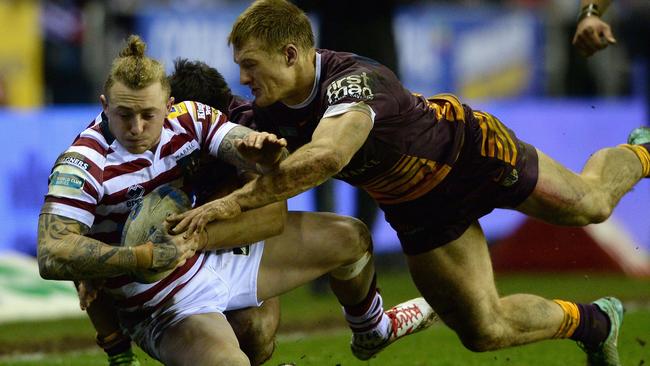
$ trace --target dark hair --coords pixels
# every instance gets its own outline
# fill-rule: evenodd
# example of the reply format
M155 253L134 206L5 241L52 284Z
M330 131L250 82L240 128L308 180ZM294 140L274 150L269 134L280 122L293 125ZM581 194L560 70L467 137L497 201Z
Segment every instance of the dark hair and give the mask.
M177 102L188 100L206 104L227 114L230 100L232 96L232 92L222 75L214 68L201 61L190 61L186 59L179 58L174 61L174 71L169 77L169 81L171 88L171 94Z

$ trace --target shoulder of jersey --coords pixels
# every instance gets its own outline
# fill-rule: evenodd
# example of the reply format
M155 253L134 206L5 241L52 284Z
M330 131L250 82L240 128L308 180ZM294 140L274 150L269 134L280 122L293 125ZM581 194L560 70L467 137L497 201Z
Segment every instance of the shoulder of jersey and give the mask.
M172 106L172 107L167 117L169 119L173 119L185 114L190 114L194 120L210 119L214 120L216 116L223 113L220 111L215 109L208 105L199 102L189 101L183 101Z
M167 116L168 119L173 119L178 117L179 116L190 113L189 112L187 103L188 104L192 102L185 102L185 101L173 105L170 110L170 111Z

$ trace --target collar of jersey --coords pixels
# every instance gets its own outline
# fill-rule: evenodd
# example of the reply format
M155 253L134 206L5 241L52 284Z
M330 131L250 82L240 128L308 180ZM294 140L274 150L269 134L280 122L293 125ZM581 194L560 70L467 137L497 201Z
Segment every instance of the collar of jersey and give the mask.
M314 99L317 93L321 74L321 54L317 52L316 54L315 77L311 92L309 96L302 102L298 104L294 105L288 105L286 106L292 109L300 109L305 107L311 103Z

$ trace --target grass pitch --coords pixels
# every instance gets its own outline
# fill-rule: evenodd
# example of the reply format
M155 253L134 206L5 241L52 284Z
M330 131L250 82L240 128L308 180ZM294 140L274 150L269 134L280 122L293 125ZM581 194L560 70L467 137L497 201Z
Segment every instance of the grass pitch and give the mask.
M349 350L350 333L345 327L339 307L333 295L313 296L306 286L282 297L282 321L278 343L273 358L266 364L271 365L289 364L326 366L331 365L433 365L495 365L521 366L542 365L584 365L584 356L571 340L547 341L501 351L477 354L464 349L454 333L443 325L437 324L430 329L399 341L370 361L362 362L354 359ZM619 341L619 348L623 364L633 366L650 365L650 280L636 280L620 276L586 275L531 274L527 275L497 275L497 281L501 294L524 292L533 293L550 298L560 298L586 302L605 295L613 295L622 299L628 309ZM5 324L0 326L0 365L106 365L105 356L93 343L94 333L88 320L75 318L43 322ZM405 270L380 270L378 279L386 305L394 304L418 296ZM140 359L143 365L161 365L140 351Z

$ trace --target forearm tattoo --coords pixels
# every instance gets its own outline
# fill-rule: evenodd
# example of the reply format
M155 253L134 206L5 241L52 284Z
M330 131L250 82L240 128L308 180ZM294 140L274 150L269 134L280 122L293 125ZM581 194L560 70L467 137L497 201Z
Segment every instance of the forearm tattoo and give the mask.
M218 154L222 160L238 168L248 170L256 171L256 164L247 160L241 156L234 143L235 140L242 139L252 132L254 131L244 126L238 126L231 129L224 137L219 147Z
M169 269L175 263L180 255L178 248L172 244L166 243L167 238L164 232L157 228L148 238L153 242L152 263L151 268L155 270L160 268Z
M294 196L320 184L336 173L338 168L324 154L307 147L303 147L283 161L279 169L268 175L263 175L248 183L241 189L235 192L236 199L242 210L246 210L258 207L274 202L280 201Z
M123 274L136 266L136 258L133 251L122 247L114 247L97 240L83 236L89 231L86 226L75 220L52 214L41 214L38 226L38 262L41 273L44 277L52 279L64 279L71 280L82 279L103 278Z
M176 263L180 254L177 247L172 244L154 244L153 250L152 261L152 269L164 268L165 269L172 268L174 263Z

